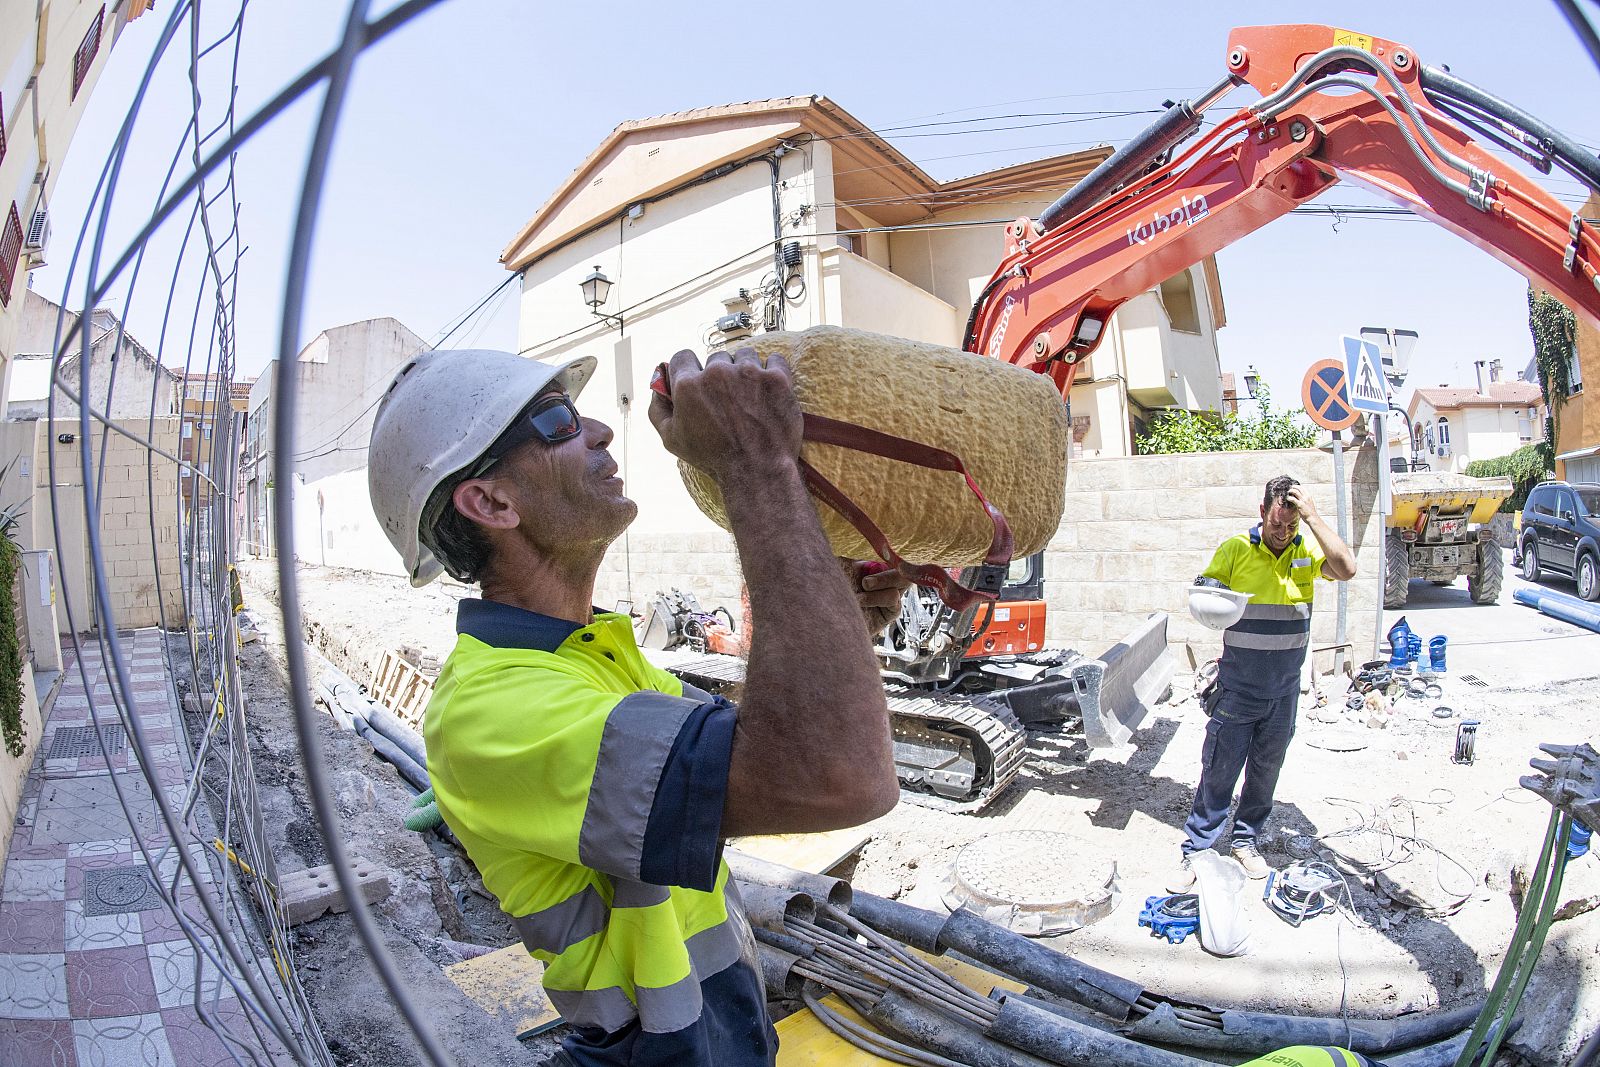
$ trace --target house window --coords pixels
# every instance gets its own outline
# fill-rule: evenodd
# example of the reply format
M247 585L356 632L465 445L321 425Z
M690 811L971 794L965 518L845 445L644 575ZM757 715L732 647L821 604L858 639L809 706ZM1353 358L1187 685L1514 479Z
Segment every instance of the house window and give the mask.
M1161 283L1159 290L1160 298L1173 329L1180 332L1195 334L1202 333L1198 306L1190 271L1186 270Z
M185 440L191 439L193 435L193 424L185 419L182 425L182 438Z
M1438 455L1443 456L1450 454L1451 448L1450 426L1447 417L1440 416L1437 423L1438 443Z
M74 99L86 79L89 70L98 52L101 42L104 17L103 5L95 15L89 28L79 45L74 57L72 95Z
M9 306L10 295L22 246L22 230L18 211L14 201L0 233L0 306Z
M1568 395L1577 395L1583 391L1582 366L1575 348L1568 360Z
M1517 415L1519 439L1524 445L1532 440L1532 409L1519 411Z

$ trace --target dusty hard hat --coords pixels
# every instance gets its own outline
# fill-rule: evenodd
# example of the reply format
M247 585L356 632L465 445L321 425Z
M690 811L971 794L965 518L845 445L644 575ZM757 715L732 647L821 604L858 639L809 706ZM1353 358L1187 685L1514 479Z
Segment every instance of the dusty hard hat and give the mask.
M1198 621L1213 630L1225 630L1240 619L1248 602L1253 595L1215 586L1191 586L1188 590L1188 604L1191 615Z
M580 356L549 363L504 352L480 350L451 350L422 352L400 368L383 397L374 420L369 450L369 496L381 527L402 558L412 585L421 587L438 577L444 568L419 536L424 509L437 488L477 460L515 419L529 401L555 381L571 396L576 396L591 377L596 362L593 356Z

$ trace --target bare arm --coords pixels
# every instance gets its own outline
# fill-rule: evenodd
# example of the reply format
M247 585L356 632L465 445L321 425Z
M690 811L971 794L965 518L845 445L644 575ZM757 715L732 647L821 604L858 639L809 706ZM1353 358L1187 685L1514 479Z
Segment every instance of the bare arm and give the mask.
M669 451L713 477L723 496L749 593L753 623L744 698L738 710L723 821L724 835L814 831L858 824L888 811L898 799L885 699L856 593L826 540L799 471L800 415L785 362L777 356L764 368L753 349L741 349L733 359L715 352L702 370L692 353L681 352L671 360L672 401L653 399L650 415Z
M1355 556L1347 544L1323 519L1317 511L1309 494L1298 484L1290 487L1285 496L1285 501L1296 509L1301 520L1309 526L1325 554L1325 561L1322 570L1326 576L1339 580L1348 580L1354 578L1357 572Z

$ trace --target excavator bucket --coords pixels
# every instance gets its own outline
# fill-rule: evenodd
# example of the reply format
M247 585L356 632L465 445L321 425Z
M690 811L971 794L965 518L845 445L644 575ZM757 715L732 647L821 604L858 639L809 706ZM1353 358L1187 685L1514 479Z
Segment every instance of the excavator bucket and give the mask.
M1086 740L1092 749L1111 748L1125 744L1156 702L1167 693L1177 664L1167 643L1167 614L1154 612L1139 627L1097 659L1079 661L1070 669Z

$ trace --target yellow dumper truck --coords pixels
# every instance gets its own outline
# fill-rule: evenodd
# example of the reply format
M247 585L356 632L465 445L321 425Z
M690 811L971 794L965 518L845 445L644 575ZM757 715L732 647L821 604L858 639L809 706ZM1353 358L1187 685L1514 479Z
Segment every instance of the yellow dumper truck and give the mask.
M1504 556L1489 524L1500 506L1513 492L1513 481L1507 477L1475 478L1453 473L1422 471L1392 475L1392 509L1386 529L1384 606L1391 609L1405 606L1410 579L1423 579L1445 586L1464 574L1467 578L1469 595L1475 604L1492 604L1498 601L1503 580Z

